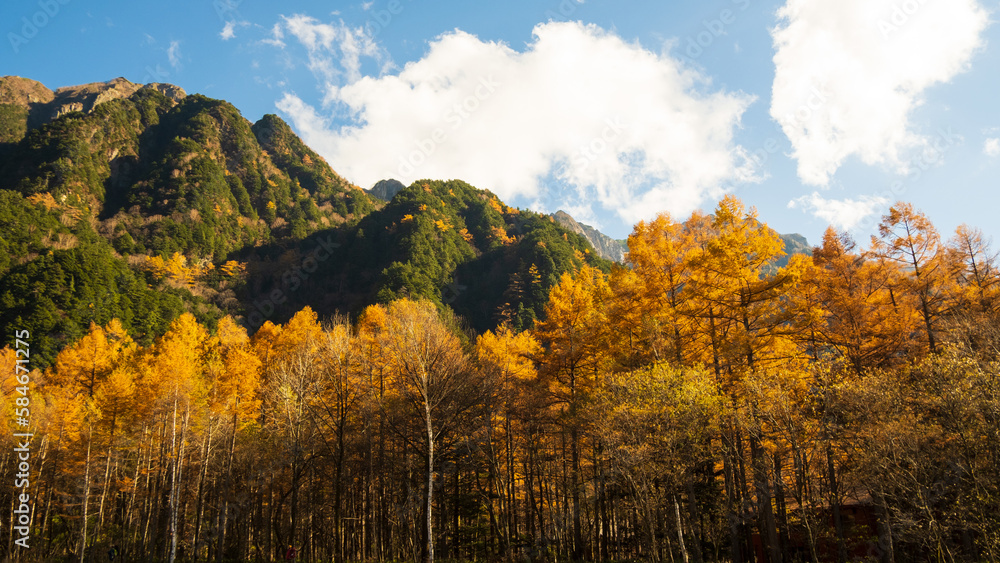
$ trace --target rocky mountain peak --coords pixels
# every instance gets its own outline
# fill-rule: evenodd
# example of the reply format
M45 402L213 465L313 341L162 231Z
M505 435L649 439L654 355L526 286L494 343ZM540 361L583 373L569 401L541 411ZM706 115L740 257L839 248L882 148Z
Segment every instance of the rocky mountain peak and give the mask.
M627 247L625 243L604 234L592 227L578 222L565 211L560 210L550 216L557 222L569 230L585 237L590 243L600 257L616 262L623 262Z
M387 179L377 182L371 189L366 190L368 194L385 201L389 201L398 193L407 187L399 181L394 179Z
M80 85L61 87L53 91L37 81L16 76L5 76L0 79L0 105L13 106L21 115L20 119L26 119L26 125L23 121L20 127L30 129L39 127L71 112L77 111L90 113L100 104L117 99L127 98L141 89L148 88L156 90L177 103L187 95L182 88L171 84L155 83L145 85L133 83L122 77L103 82L96 82Z
M99 82L59 88L54 92L54 100L49 103L48 121L54 120L63 115L74 111L91 112L98 105L114 99L126 98L130 96L143 86L120 77L106 82Z
M153 89L159 92L168 98L173 100L175 102L179 102L187 96L186 91L175 85L167 83L151 83L145 85L143 88Z
M0 104L7 104L17 106L26 110L30 109L32 105L50 103L54 98L55 94L41 83L37 81L16 76L5 76L0 78Z

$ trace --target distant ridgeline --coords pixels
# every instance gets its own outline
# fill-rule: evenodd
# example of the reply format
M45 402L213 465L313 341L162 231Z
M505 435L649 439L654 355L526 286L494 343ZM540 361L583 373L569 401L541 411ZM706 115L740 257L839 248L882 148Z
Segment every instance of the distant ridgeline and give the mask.
M83 336L92 320L102 325L117 317L138 342L148 343L184 310L211 326L225 314L233 314L253 331L265 321L282 322L307 304L322 315L359 312L364 306L402 296L423 297L452 308L480 332L506 321L516 329L527 327L542 315L548 292L561 274L588 264L608 272L612 261L623 261L626 246L561 212L549 216L511 208L491 193L458 181L419 181L408 187L393 179L380 182L367 192L340 176L278 117L270 114L252 124L227 102L187 93L172 84L136 85L122 78L52 91L36 81L18 77L0 77L0 330L27 328L39 336L37 358L42 366L64 345Z

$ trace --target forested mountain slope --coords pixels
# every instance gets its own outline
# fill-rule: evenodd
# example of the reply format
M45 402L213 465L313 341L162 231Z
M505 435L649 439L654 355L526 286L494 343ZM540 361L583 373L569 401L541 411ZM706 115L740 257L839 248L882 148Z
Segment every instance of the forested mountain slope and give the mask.
M0 328L24 327L46 336L38 351L40 362L50 361L59 347L81 336L91 321L103 324L116 316L136 339L145 344L184 309L210 324L224 314L233 314L255 329L264 319L282 321L304 305L312 305L324 315L359 312L365 305L403 295L428 297L442 306L449 305L482 330L504 319L524 327L541 314L547 291L561 273L587 263L609 267L593 255L587 241L541 216L507 207L493 195L460 182L419 182L386 205L339 175L279 118L270 114L251 124L233 105L162 84L142 86L121 79L50 91L38 82L16 77L3 77L0 88ZM333 259L303 264L319 241L334 245ZM269 295L282 292L271 306Z

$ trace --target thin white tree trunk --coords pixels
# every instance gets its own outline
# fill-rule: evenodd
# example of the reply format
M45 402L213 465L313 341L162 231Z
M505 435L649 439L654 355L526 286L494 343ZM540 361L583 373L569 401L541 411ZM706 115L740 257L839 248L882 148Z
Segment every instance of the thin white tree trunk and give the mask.
M176 520L178 497L177 490L179 478L178 472L179 462L179 457L177 454L177 407L178 397L176 392L173 408L172 426L171 454L173 458L173 465L171 472L171 491L169 501L169 533L170 539L168 555L168 559L169 563L174 563L176 558L177 535L176 524Z
M426 419L426 426L428 441L427 491L426 512L427 552L427 563L433 563L434 557L433 518L432 508L433 496L434 453L434 438L432 421L430 408L429 405L425 407Z
M91 450L93 437L92 427L88 434L88 445L86 458L85 471L84 493L82 515L82 527L80 553L80 562L84 563L86 555L88 525L88 504L90 489L90 470Z
M113 451L113 442L114 438L116 417L117 413L112 413L111 426L104 476L104 480L101 497L99 505L99 517L98 530L103 529L104 519L104 510L106 497L108 492L110 477L110 468Z

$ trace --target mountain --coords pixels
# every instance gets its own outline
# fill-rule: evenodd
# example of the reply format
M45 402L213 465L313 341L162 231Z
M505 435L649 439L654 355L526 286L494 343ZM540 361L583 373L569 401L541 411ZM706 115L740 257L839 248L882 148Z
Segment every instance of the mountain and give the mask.
M600 257L613 262L623 262L628 249L626 241L614 239L592 227L578 222L566 212L560 210L551 215L559 224L573 232L582 235L593 247Z
M583 237L562 227L549 217L508 207L491 193L460 182L419 181L403 189L397 181L386 181L371 195L338 174L276 115L266 115L253 124L230 104L163 84L139 85L120 79L52 90L33 80L4 76L0 88L0 330L28 329L39 335L32 358L43 367L63 345L80 337L92 321L102 325L117 317L139 343L148 343L184 310L210 326L225 314L233 314L252 329L267 321L282 322L305 304L325 315L360 312L367 305L403 295L422 296L452 309L480 331L505 321L522 328L543 314L548 291L561 274L587 263L606 270L610 267Z
M246 265L223 267L238 250L273 244L292 244L317 231L357 221L375 208L365 192L337 175L276 116L266 116L256 123L248 122L231 103L184 93L171 85L136 85L121 79L52 91L30 79L0 78L4 141L0 148L0 234L0 327L23 326L52 339L39 347L39 357L44 363L63 343L78 338L93 320L102 324L117 316L140 341L163 332L170 319L187 309L209 322L225 313L243 311L235 292L245 281L239 273Z
M586 263L609 272L611 263L598 257L584 237L566 230L548 216L508 207L489 191L477 189L464 182L420 180L399 192L388 204L350 226L308 237L293 247L279 244L250 249L242 259L253 265L244 301L255 303L258 324L271 316L286 317L307 304L322 314L358 310L373 302L387 303L402 296L422 297L451 308L480 332L505 321L522 329L543 316L549 290L564 272L571 271ZM251 301L252 296L273 296L277 299Z
M374 208L365 193L334 173L318 155L306 147L277 116L266 116L253 125L228 103L198 95L171 98L161 93L175 88L135 87L121 84L116 93L133 92L129 96L108 99L92 107L89 113L71 112L58 117L55 121L27 131L0 169L5 185L27 197L52 197L60 205L92 219L98 230L115 242L115 249L124 254L180 253L216 260L248 244L262 244L276 237L302 237L318 229L356 219ZM84 97L94 95L92 88L76 87L56 91L81 92Z
M398 193L407 187L396 179L387 179L376 183L370 190L366 190L370 195L384 201L389 201Z
M572 232L580 234L588 240L600 257L613 262L623 262L628 251L627 241L614 239L588 225L579 223L567 213L561 210L551 215L557 222ZM812 248L802 234L780 234L786 255L776 262L775 267L783 267L787 265L791 256L795 254L812 254Z
M776 262L776 267L783 267L787 265L791 257L796 254L803 254L811 256L813 251L811 246L803 235L795 233L796 234L781 234L780 236L784 244L785 256Z

